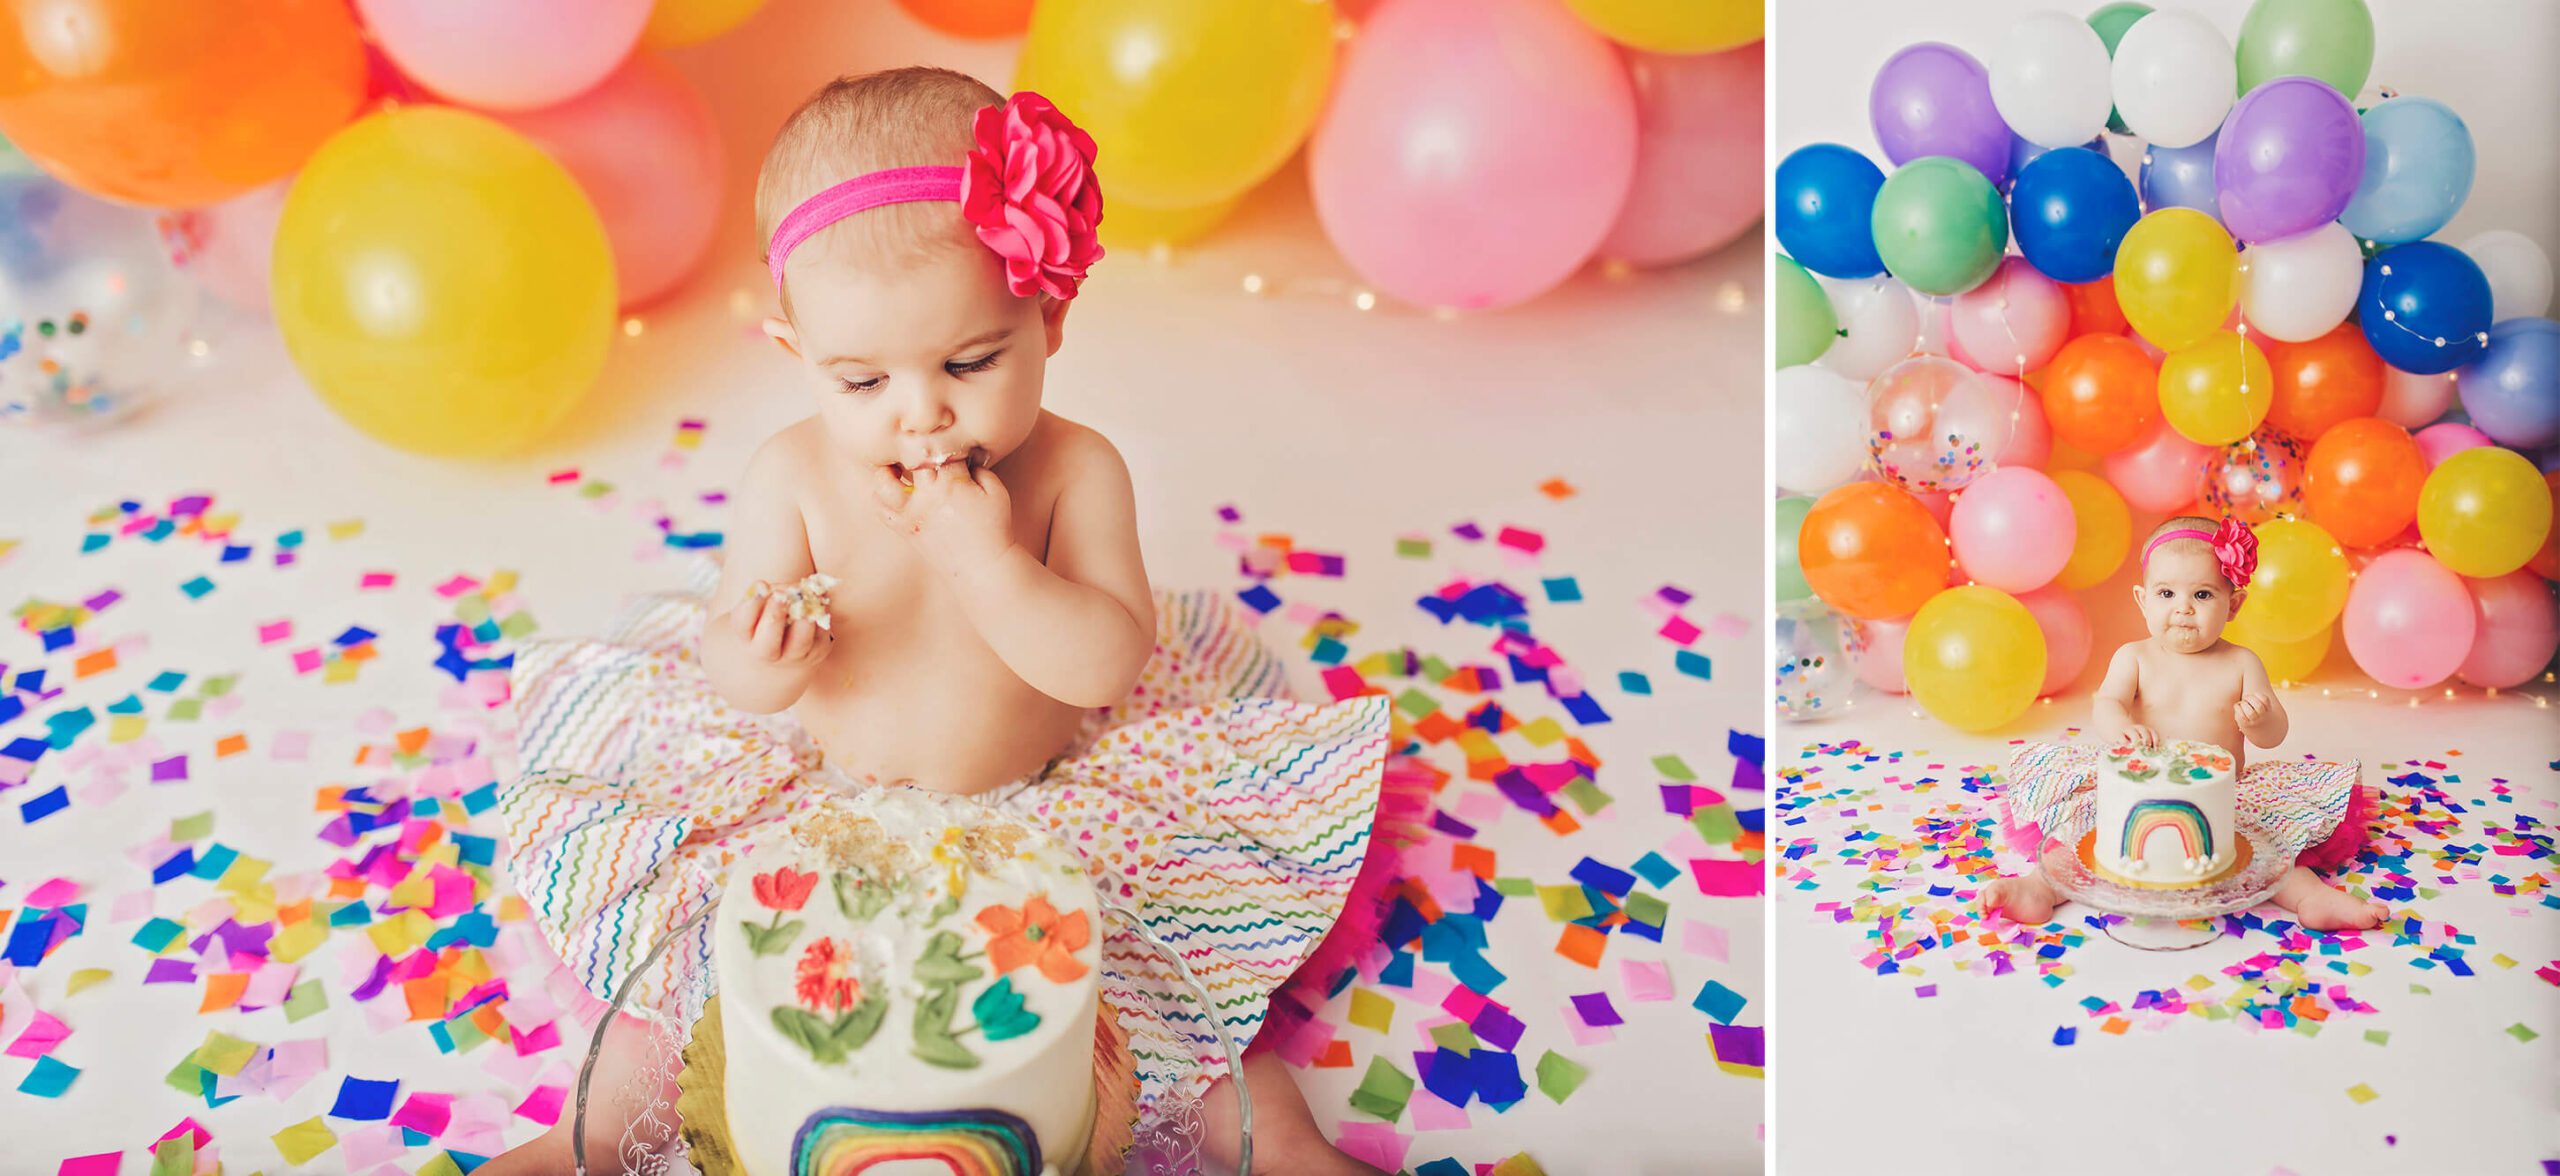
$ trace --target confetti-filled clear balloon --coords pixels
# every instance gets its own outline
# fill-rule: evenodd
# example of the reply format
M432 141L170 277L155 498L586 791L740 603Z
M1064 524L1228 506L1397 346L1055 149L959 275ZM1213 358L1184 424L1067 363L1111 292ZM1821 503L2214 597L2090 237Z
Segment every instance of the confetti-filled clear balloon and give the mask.
M1775 674L1773 695L1779 715L1792 720L1805 721L1828 718L1852 709L1860 684L1856 668L1865 651L1865 639L1856 626L1829 609L1808 603L1782 609L1773 626Z
M2278 515L2302 514L2307 451L2302 442L2278 430L2262 429L2243 441L2211 451L2202 476L2197 499L2208 516L2235 518L2252 526Z
M151 214L82 195L43 175L0 169L0 423L15 425L95 425L114 420L162 393L190 361L197 301L194 285L177 274Z
M1916 355L1890 367L1869 384L1868 446L1876 468L1888 481L1913 492L1960 489L1989 470L2010 439L2021 393L2013 382L1991 380L1956 361L1938 356Z

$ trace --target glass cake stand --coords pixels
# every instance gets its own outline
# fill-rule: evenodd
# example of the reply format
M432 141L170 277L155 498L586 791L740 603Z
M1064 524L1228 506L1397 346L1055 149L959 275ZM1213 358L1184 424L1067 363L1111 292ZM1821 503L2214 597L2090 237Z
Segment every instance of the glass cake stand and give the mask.
M2108 921L2102 930L2111 940L2145 951L2181 951L2209 944L2222 936L2220 917L2252 908L2275 894L2293 861L2252 818L2241 815L2236 823L2249 851L2248 860L2205 886L2176 889L2145 888L2121 883L2099 872L2086 852L2093 826L2086 820L2057 840L2048 840L2040 864L2047 877L2065 898L2123 918Z
M696 953L670 954L669 948L701 930L718 905L710 903L654 945L619 990L592 1034L576 1080L571 1141L577 1176L686 1176L696 1171L686 1157L673 1106L660 1094L682 1067L681 1050L713 987L707 970L679 961ZM1242 1049L1219 1017L1211 1019L1234 1080L1225 1084L1235 1098L1239 1131L1236 1165L1226 1168L1203 1154L1204 1120L1201 1105L1143 1108L1123 1173L1085 1172L1081 1157L1069 1157L1075 1168L1049 1167L1054 1176L1233 1176L1251 1171L1254 1107L1242 1075ZM623 1130L617 1161L608 1158L603 1167L591 1167L585 1144L591 1090L608 1025L625 1012L641 1016L653 1025L653 1051L633 1081L635 1090L646 1094L641 1115ZM1097 904L1118 930L1145 944L1172 963L1183 985L1203 1009L1215 1006L1178 951L1151 932L1134 911L1106 900ZM661 968L664 1008L646 1008L636 999L642 980Z

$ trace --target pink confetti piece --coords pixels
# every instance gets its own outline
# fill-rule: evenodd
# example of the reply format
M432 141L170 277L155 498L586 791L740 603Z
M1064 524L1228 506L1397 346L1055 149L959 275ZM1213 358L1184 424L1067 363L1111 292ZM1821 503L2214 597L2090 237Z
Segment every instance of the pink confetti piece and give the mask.
M294 631L294 623L289 619L260 624L257 629L259 642L263 645L273 644L290 638Z
M385 571L368 571L361 576L358 590L374 590L392 588L396 583L396 574Z
M1660 961L1625 959L1620 962L1621 978L1632 1002L1653 1002L1673 999L1667 964Z
M65 878L53 878L41 884L27 894L23 901L29 906L50 908L63 906L77 900L83 889L79 883Z
M1685 952L1718 962L1729 962L1729 932L1723 927L1695 920L1683 919L1682 943Z
M48 1055L59 1043L70 1035L71 1030L65 1023L47 1012L36 1010L27 1026L5 1050L7 1057L36 1058Z
M58 1167L57 1176L118 1176L122 1155L121 1150L63 1159Z
M546 1084L537 1087L513 1109L515 1115L545 1126L555 1125L558 1120L566 1093L564 1086Z

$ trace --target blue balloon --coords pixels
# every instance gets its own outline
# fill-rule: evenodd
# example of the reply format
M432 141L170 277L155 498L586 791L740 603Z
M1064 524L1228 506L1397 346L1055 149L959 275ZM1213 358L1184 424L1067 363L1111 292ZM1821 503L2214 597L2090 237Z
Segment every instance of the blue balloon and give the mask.
M2038 271L2061 283L2093 282L2111 272L2117 247L2143 213L2133 187L2120 168L2103 153L2075 147L2044 151L2019 171L2011 196L2013 232L2023 255Z
M2518 450L2542 446L2560 438L2560 322L2539 318L2516 318L2495 324L2482 355L2458 370L2456 379L2462 404L2472 425L2499 443Z
M2220 220L2219 195L2213 179L2214 159L2219 137L2218 131L2198 143L2184 148L2166 148L2155 145L2147 146L2140 174L2141 197L2147 210L2175 207L2195 209Z
M2480 355L2488 340L2492 307L2490 286L2475 262L2457 248L2432 240L2387 247L2367 260L2356 309L2362 331L2379 356L2392 367L2415 374L2430 375L2452 371Z
M1834 278L1851 279L1880 275L1886 268L1874 244L1871 221L1874 202L1885 180L1881 168L1865 156L1841 144L1817 143L1795 150L1782 161L1775 174L1775 232L1783 251L1813 272Z
M2012 133L2009 176L1996 186L2004 193L2012 191L2017 177L2027 165L2052 149ZM2102 134L2085 143L2077 146L2107 157L2106 136Z
M2462 119L2446 105L2429 98L2405 97L2383 101L2361 115L2367 149L2362 179L2338 221L2359 237L2390 245L2421 240L2443 228L2462 206L2473 183L2476 159L2472 138Z

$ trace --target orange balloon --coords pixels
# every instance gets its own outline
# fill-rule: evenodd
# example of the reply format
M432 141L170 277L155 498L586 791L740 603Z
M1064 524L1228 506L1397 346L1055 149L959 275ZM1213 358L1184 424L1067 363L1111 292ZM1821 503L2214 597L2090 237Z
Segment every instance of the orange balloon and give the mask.
M1866 482L1843 485L1823 495L1808 512L1799 531L1798 556L1805 580L1815 593L1834 608L1855 618L1881 620L1908 616L1946 585L1951 561L1945 532L1927 508L1910 493L1885 483Z
M2547 535L2542 549L2528 560L2527 567L2546 579L2560 581L2560 525L2554 525ZM2546 487L2552 499L2555 519L2560 519L2560 469L2545 474Z
M2105 275L2092 282L2062 285L2071 315L2069 334L2074 337L2089 334L2125 334L2131 329L2115 296L2113 275Z
M940 31L960 37L988 39L1022 35L1027 29L1034 0L898 0L898 5L921 22Z
M2397 424L2371 416L2342 421L2325 432L2309 451L2303 492L2306 514L2346 547L2370 547L2393 540L2415 520L2418 497L2428 471L2426 460L2409 433Z
M2273 374L2273 400L2264 423L2310 444L2344 421L2377 415L2385 392L2385 366L2357 324L2346 323L2315 339L2296 343L2259 337Z
M2042 403L2053 436L2075 448L2103 456L2142 441L2159 418L2158 364L2127 335L2098 332L2071 339L2055 355L2043 373Z
M135 204L178 207L215 204L290 175L329 135L352 119L366 95L368 69L359 32L346 0L0 0L0 134L58 179L95 195Z

